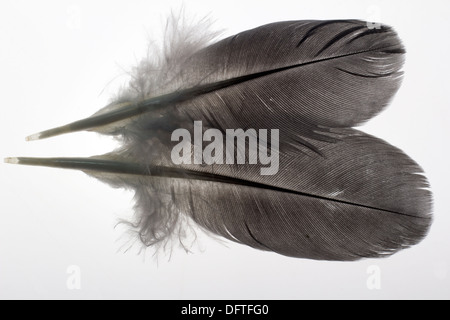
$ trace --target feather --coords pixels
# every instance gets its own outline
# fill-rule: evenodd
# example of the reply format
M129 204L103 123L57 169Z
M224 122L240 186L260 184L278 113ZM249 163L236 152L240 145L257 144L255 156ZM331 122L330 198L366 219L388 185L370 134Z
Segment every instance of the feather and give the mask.
M183 239L188 224L193 222L206 231L255 248L299 258L346 261L389 255L418 243L426 236L432 221L429 185L420 166L398 149L379 139L352 128L370 119L386 107L400 86L405 49L394 30L387 26L369 30L366 22L354 20L302 21L277 22L246 31L211 44L214 35L194 37L199 26L179 28L178 19L168 23L168 44L158 60L153 57L143 60L134 73L129 85L112 103L89 118L30 136L29 141L84 129L117 136L123 145L109 154L87 158L8 158L7 162L78 169L115 187L134 189L136 196L136 231L145 246L165 244L172 239ZM240 146L237 139L230 139L232 148L215 149L215 157L228 160L212 163L196 162L205 142L189 141L187 156L194 158L194 164L187 162L175 163L172 158L174 147L173 132L181 127L192 137L205 137L209 129L217 129L225 139L231 138L228 129L242 129L248 141ZM268 164L252 161L262 154L250 145L252 139L271 151L270 157L278 159L276 170L262 175ZM261 137L262 130L279 129L279 136Z

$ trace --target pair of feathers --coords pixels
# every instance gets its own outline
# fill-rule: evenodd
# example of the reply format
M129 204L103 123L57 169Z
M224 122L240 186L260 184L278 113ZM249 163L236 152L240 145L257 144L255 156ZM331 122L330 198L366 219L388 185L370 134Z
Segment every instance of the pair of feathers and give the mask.
M252 247L294 257L322 260L352 260L389 255L418 243L427 233L431 223L431 193L422 169L400 150L384 141L352 128L372 118L386 107L400 86L405 50L397 35L391 27L370 28L370 24L358 20L302 21L277 22L246 31L211 44L214 35L205 32L204 23L188 29L179 19L167 24L167 42L161 55L147 57L134 69L130 83L111 104L89 118L38 134L38 138L85 129L119 137L123 146L111 153L86 159L45 159L19 158L18 163L46 165L79 169L113 186L135 190L136 223L132 224L145 246L160 245L174 239L182 241L189 224L193 222L209 232ZM259 173L262 165L249 164L175 165L170 158L172 148L171 133L178 128L193 129L193 121L202 121L204 129L279 129L279 172L265 177Z

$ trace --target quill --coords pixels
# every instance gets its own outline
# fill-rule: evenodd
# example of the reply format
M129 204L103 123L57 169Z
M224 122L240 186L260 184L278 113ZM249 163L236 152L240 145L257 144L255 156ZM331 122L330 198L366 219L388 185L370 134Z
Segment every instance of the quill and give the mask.
M118 137L123 145L109 154L87 158L7 158L10 163L79 169L113 186L136 190L136 222L131 224L146 246L165 244L172 239L183 239L188 224L192 221L207 231L255 248L295 257L323 260L356 260L362 258L386 256L416 244L424 238L431 224L431 193L422 169L400 150L379 139L352 128L370 119L385 108L400 86L405 49L391 26L369 29L367 23L358 20L290 21L268 24L210 44L213 36L204 34L202 25L191 27L184 25L184 21L174 19L168 22L166 32L167 44L159 54L143 60L135 69L128 87L109 105L88 118L30 136L29 141L82 130L88 130ZM247 142L240 146L238 140L231 140L232 149L214 147L214 157L232 161L196 162L204 143L188 141L182 148L184 159L193 157L194 161L173 162L174 132L182 128L192 136L196 136L196 123L202 123L200 137L211 142L210 129L216 129L228 138L230 129L242 128ZM268 175L261 174L268 164L252 161L259 152L250 146L252 138L278 158L278 169ZM255 133L277 128L280 137L261 137ZM210 145L219 146L221 137L216 133Z

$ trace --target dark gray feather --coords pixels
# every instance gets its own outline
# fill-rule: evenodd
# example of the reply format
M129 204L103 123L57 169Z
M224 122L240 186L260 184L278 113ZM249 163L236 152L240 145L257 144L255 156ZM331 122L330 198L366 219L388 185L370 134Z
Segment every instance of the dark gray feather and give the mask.
M426 235L431 224L431 194L421 168L400 150L381 140L356 130L346 129L334 133L335 142L311 141L319 153L301 154L296 146L287 147L280 155L280 171L274 176L260 176L260 166L250 165L184 165L174 176L170 160L163 161L159 158L149 162L148 177L136 178L132 176L91 172L96 177L119 187L133 186L137 193L141 240L150 245L155 242L155 235L161 228L155 228L154 218L170 225L173 221L163 220L186 214L205 229L230 239L259 249L268 250L290 256L326 260L354 260L364 257L376 257L391 254L417 243ZM136 156L123 151L122 161ZM157 143L153 146L160 151L166 149ZM163 169L154 170L154 166L163 164Z
M87 129L121 137L124 146L112 153L87 159L41 159L21 158L13 160L23 164L42 165L80 169L115 187L132 188L136 193L136 230L143 243L149 246L164 242L172 236L182 238L184 231L182 221L190 220L212 233L249 246L290 256L323 260L352 260L389 255L419 242L427 233L431 224L431 193L422 169L400 150L381 140L351 128L368 120L384 109L400 86L405 49L392 27L368 28L366 22L355 20L331 20L327 21L291 21L274 23L240 33L194 52L166 69L175 71L161 78L159 86L130 84L130 91L89 118L33 136L38 138ZM171 132L179 127L193 131L193 121L200 121L208 128L229 129L280 129L279 171L273 176L260 175L261 165L240 164L228 165L176 165L171 161L170 153L174 144L170 139ZM155 84L152 68L146 68L138 82Z

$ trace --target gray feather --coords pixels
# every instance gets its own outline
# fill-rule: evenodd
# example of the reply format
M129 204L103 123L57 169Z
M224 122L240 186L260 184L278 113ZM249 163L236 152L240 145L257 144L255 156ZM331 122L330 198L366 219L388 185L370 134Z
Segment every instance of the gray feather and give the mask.
M40 138L86 129L120 137L124 143L120 149L108 154L87 159L41 159L19 158L18 163L73 168L79 169L115 187L132 188L136 193L136 230L143 243L148 246L165 243L172 238L182 238L190 221L194 222L205 230L248 246L289 256L322 260L352 260L389 255L421 241L427 233L431 224L431 193L422 169L400 150L381 140L351 128L372 118L386 107L400 86L405 49L392 27L382 26L378 29L369 29L365 22L354 20L329 21L292 21L275 23L249 30L207 46L201 47L200 42L171 42L170 52L175 52L175 60L168 54L165 61L144 60L137 69L129 87L110 105L88 118L59 128L48 130L34 137ZM174 165L170 157L173 144L169 136L177 128L193 129L193 121L201 120L206 128L226 129L231 128L280 129L279 172L273 176L260 175L261 164Z
M431 223L431 194L421 168L400 150L381 140L356 130L346 129L334 134L335 142L313 141L313 145L320 153L301 154L296 146L286 147L280 155L280 171L274 176L260 176L259 166L249 164L232 166L224 164L211 166L197 165L182 165L183 170L175 176L171 172L172 163L154 157L155 162L149 161L148 173L151 177L142 176L138 179L128 174L118 175L90 172L96 177L118 187L131 187L136 190L139 220L138 231L143 242L150 245L169 236L180 216L186 215L207 230L224 237L259 249L272 251L289 256L325 260L354 260L364 257L377 257L391 254L417 243L426 235ZM136 158L123 151L121 161L126 162L126 157ZM164 146L155 145L157 151L165 150ZM163 169L153 170L162 165Z

